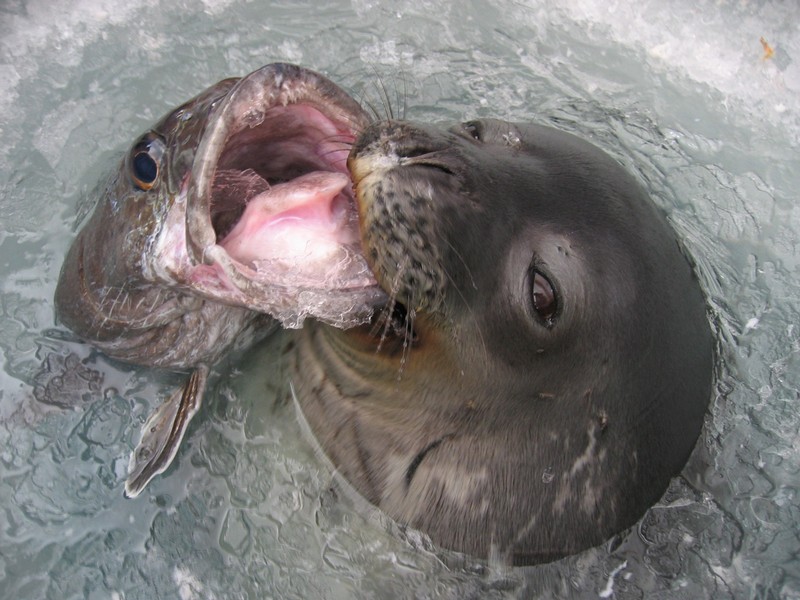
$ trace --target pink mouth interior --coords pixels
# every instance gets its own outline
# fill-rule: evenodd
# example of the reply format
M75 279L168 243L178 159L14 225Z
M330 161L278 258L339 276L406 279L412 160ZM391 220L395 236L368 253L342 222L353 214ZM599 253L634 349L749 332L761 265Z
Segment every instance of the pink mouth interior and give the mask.
M219 244L237 264L238 269L253 280L292 282L299 286L310 285L316 288L344 288L370 285L375 282L360 252L357 216L346 161L354 136L347 123L337 124L312 106L296 104L273 107L266 111L261 122L238 131L228 141L218 164L212 188L212 219Z
M248 200L244 212L233 228L220 242L230 256L240 262L256 267L263 261L295 261L300 258L310 261L322 261L336 252L341 245L356 244L358 240L349 220L349 211L352 201L349 191L350 179L342 173L326 171L313 171L288 182L276 184Z

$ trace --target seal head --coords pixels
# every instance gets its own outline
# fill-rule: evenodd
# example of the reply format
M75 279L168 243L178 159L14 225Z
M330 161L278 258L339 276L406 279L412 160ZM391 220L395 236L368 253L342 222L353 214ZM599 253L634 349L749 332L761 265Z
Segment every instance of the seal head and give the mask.
M632 177L604 152L572 135L541 126L484 119L446 129L394 120L370 125L355 142L348 163L354 181L364 253L390 304L372 324L345 331L314 323L294 340L295 391L301 408L327 456L362 495L398 521L422 531L446 548L516 564L544 562L584 550L633 525L660 496L684 465L699 435L710 393L714 349L702 294L688 261L666 221Z

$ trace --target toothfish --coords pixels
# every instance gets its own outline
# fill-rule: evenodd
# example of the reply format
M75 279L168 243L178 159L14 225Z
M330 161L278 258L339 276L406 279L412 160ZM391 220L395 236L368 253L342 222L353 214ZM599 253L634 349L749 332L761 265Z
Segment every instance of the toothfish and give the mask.
M153 477L167 469L205 392L210 368L235 346L246 344L273 327L300 327L307 316L343 329L365 323L386 299L361 252L357 217L346 160L354 140L370 119L356 101L324 76L297 66L279 63L266 66L242 78L224 79L168 114L135 141L103 189L95 208L65 257L54 299L59 322L112 358L139 365L191 372L185 384L154 411L143 428L142 438L131 458L125 494L136 497Z

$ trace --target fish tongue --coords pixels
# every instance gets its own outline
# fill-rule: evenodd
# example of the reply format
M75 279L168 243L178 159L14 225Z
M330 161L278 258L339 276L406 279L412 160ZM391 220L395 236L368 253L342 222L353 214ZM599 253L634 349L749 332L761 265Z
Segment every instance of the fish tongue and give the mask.
M221 242L228 254L237 261L257 265L262 261L273 261L324 260L334 247L355 241L351 229L347 227L347 206L349 202L344 190L350 183L349 176L339 172L316 171L303 175L288 182L275 185L251 199L241 217L234 227Z

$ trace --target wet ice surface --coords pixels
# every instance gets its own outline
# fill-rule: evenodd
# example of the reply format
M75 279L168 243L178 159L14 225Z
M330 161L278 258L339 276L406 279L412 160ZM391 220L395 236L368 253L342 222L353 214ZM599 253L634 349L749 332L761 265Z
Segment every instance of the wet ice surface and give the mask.
M0 6L0 331L0 596L19 598L363 598L384 597L507 598L540 594L592 598L795 598L800 596L800 498L798 288L800 92L800 10L783 2L601 2L597 0L546 2L387 2L295 3L269 8L233 0L188 0L180 5L152 0L60 3L41 0ZM395 108L407 97L409 117L426 120L458 120L488 116L548 123L589 137L634 170L666 212L697 261L719 339L719 381L698 451L665 496L631 531L596 549L554 564L526 569L501 569L431 552L422 537L398 529L346 497L303 435L290 407L273 405L285 388L273 342L224 369L189 432L174 466L133 502L121 496L127 460L150 408L179 383L175 375L140 371L110 362L53 327L51 300L60 263L72 236L76 212L86 210L85 196L119 153L158 116L220 78L244 73L273 60L290 60L315 68L380 106L380 77Z

